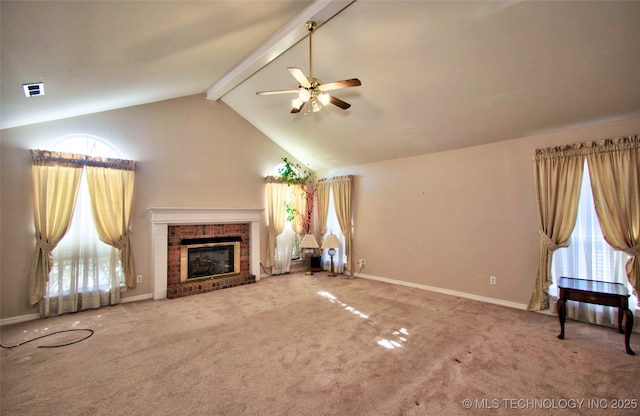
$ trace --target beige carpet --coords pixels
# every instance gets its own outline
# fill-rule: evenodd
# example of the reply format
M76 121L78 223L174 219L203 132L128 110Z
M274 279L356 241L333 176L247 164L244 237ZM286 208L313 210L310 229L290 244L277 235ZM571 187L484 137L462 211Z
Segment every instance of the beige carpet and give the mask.
M7 415L484 415L516 414L527 415L640 415L640 357L625 354L623 336L613 329L568 321L565 341L558 340L559 326L557 318L375 281L328 278L324 272L310 277L298 274L266 278L258 283L179 299L139 302L3 327L0 336L1 345L13 345L52 331L74 328L90 328L96 332L87 340L62 348L40 349L36 346L73 341L85 334L65 333L1 352L1 415ZM630 346L640 354L640 335L633 333ZM636 409L612 409L621 405Z

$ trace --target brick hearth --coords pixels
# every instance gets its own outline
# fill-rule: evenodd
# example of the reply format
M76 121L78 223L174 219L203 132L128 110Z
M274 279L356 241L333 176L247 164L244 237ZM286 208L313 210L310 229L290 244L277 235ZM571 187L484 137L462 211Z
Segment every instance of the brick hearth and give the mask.
M167 297L172 298L188 296L256 282L256 277L250 273L250 224L246 223L236 224L170 225L168 229L168 242L167 289ZM242 240L240 244L240 274L233 276L227 276L183 282L180 281L180 271L181 264L180 259L181 239L207 238L211 237L240 237Z

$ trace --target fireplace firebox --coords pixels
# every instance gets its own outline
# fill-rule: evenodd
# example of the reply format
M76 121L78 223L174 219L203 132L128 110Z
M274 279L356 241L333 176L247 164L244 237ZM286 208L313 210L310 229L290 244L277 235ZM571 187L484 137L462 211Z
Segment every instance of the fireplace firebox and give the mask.
M240 261L241 243L242 239L239 237L215 237L211 238L183 239L181 243L180 260L181 264L180 271L180 281L182 282L236 275L240 273Z

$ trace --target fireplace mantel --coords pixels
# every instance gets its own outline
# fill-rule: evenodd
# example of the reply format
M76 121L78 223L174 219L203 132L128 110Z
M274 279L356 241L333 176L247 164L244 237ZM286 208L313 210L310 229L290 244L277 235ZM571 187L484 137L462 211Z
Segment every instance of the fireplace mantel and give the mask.
M260 271L260 225L263 209L230 209L208 208L182 208L159 207L155 208L148 208L151 217L152 229L152 246L151 250L153 283L153 299L163 299L167 297L167 267L168 225L241 223L250 223L250 266L251 272L259 281Z

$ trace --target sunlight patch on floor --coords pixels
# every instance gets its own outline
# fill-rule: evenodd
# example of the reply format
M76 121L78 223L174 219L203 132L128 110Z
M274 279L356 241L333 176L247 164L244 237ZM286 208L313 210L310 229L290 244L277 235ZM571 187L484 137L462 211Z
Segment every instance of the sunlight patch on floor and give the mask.
M403 327L396 331L392 331L393 339L382 338L378 339L377 344L383 347L389 349L393 349L400 348L404 345L402 344L407 342L407 338L409 334L408 330Z
M369 318L369 316L361 312L349 305L338 300L335 296L328 292L324 291L319 291L318 294L323 297L327 299L332 303L336 304L343 307L346 311L350 312L355 315L365 319Z
M400 329L391 331L391 335L386 338L380 337L376 338L376 343L385 348L390 350L395 349L402 348L404 343L408 341L409 332L407 328L401 327ZM341 301L335 296L329 292L325 291L318 291L317 294L331 302L341 307L345 310L355 315L364 319L368 319L369 316L359 311L353 307Z

